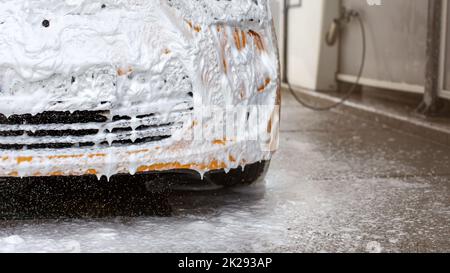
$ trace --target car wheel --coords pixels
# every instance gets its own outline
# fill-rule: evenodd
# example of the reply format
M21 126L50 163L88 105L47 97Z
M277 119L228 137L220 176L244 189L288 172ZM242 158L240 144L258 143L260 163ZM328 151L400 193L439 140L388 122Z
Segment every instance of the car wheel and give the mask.
M226 187L230 187L250 185L256 182L261 181L265 178L267 172L271 161L262 161L256 163L245 166L244 168L240 167L236 169L232 169L227 173L224 171L213 171L206 174L205 178L215 184Z

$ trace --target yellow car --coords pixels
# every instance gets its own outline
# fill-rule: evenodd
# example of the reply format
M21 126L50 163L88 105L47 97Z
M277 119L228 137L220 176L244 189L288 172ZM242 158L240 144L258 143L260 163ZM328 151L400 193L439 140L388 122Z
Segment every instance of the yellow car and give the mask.
M44 177L85 176L110 177L120 174L132 175L159 172L194 172L210 178L218 184L250 183L263 175L273 153L277 149L280 96L280 83L278 53L271 14L267 0L235 0L231 1L191 0L44 0L0 0L0 177Z

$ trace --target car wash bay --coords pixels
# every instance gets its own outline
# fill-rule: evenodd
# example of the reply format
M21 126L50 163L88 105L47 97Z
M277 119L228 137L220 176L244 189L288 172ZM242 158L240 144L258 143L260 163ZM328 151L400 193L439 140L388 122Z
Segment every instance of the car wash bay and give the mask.
M450 140L438 142L381 120L349 111L315 112L300 106L288 92L283 92L280 149L275 155L265 181L246 188L199 191L177 191L150 197L142 187L128 181L106 184L97 181L57 183L33 185L1 181L0 252L116 252L278 252L450 252L450 146L441 144ZM382 6L368 6L367 0L343 0L343 5L360 11L368 34L366 64L360 83L373 94L394 94L419 102L425 92L427 19L427 1L419 0L382 1ZM288 75L293 86L305 86L312 89L336 88L336 77L341 82L354 83L360 59L360 38L357 25L353 23L347 26L338 45L327 47L322 40L329 24L340 10L337 0L304 0L290 12L295 13L291 18ZM441 99L449 99L448 58L440 58L440 76L436 95ZM273 0L275 27L279 32L280 49L283 49L283 31L282 1ZM442 33L442 51L445 55L450 44L446 28ZM446 0L442 12L450 10Z
M168 200L172 211L164 217L151 216L152 206L166 206L165 202L130 206L129 201L137 203L147 195L138 187L129 186L125 193L116 191L102 192L101 187L80 188L70 193L63 187L54 186L49 193L47 188L36 189L32 192L40 201L36 208L12 206L2 208L4 219L0 223L0 251L52 251L81 252L142 251L146 252L223 251L288 251L292 252L329 251L397 252L404 251L450 251L450 190L448 182L450 178L450 148L401 132L378 123L365 121L353 116L330 112L316 113L301 107L285 92L280 151L276 154L265 182L248 188L199 192L173 192ZM70 202L74 195L79 195L85 204L71 207ZM6 203L21 202L19 197Z

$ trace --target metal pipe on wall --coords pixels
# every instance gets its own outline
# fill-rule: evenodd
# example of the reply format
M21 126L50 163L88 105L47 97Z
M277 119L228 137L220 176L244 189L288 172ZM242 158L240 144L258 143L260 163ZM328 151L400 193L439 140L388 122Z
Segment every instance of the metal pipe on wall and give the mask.
M287 76L287 69L288 43L288 30L289 32L288 23L288 14L287 10L288 10L289 1L288 0L284 0L283 3L283 13L282 11L283 17L283 29L284 33L283 38L283 70L282 68L283 73L283 77L282 79L283 83L286 83L288 79Z
M288 69L288 59L289 41L288 37L289 29L289 9L292 8L301 7L303 3L302 0L298 0L298 2L297 3L292 5L289 0L283 0L283 29L284 33L283 38L283 67L282 72L283 70L283 76L282 80L283 84L288 82L288 77L287 73Z
M423 101L419 107L418 112L425 115L434 115L438 113L440 104L439 91L440 75L439 71L441 54L440 54L442 26L441 24L442 20L442 8L443 4L442 0L428 0L427 44L426 55L425 91Z

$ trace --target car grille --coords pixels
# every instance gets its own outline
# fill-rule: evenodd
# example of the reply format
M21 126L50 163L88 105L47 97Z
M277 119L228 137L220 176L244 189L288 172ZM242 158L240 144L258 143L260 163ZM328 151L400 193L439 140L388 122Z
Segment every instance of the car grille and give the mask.
M7 117L0 113L0 150L62 149L100 146L101 147L127 145L155 142L170 138L175 130L182 129L184 122L192 112L192 107L188 107L163 115L152 113L132 117L126 116L113 115L108 111L87 111L65 112L46 112L35 115L28 114L24 115L14 115Z

